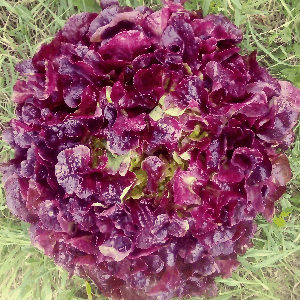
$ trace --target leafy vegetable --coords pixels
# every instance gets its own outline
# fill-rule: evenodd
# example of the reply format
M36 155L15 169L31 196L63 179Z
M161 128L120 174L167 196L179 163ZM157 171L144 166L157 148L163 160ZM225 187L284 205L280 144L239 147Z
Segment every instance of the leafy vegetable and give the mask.
M248 56L241 56L237 45L243 38L241 31L222 15L209 15L203 18L195 12L186 11L180 3L166 2L160 11L155 12L144 6L136 8L122 7L114 0L106 0L101 3L102 10L99 14L87 12L72 16L49 44L43 44L32 58L17 65L16 70L28 80L17 80L12 98L17 103L16 116L2 137L15 151L15 158L1 166L8 207L17 217L31 224L29 231L33 244L73 274L92 279L103 294L114 299L170 299L174 297L215 296L217 291L214 279L220 275L227 279L238 265L237 255L245 253L256 230L253 220L259 212L271 222L274 212L274 204L284 193L286 184L292 176L288 161L281 149L287 149L293 141L293 129L299 116L300 91L289 83L277 80L257 64L255 51Z

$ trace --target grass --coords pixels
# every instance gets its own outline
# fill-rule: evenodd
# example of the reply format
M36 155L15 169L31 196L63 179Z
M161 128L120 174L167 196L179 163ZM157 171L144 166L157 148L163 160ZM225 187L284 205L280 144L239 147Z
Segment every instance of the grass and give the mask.
M300 124L295 129L296 138L292 148L287 151L294 177L288 186L287 192L278 203L276 213L272 223L268 223L259 215L256 220L258 229L253 240L254 247L239 259L241 265L230 279L217 278L220 294L215 300L238 299L272 299L277 300L300 299L300 137ZM280 79L288 80L300 88L300 2L296 0L203 0L187 2L185 5L187 9L198 9L202 7L204 14L213 13L223 13L244 31L244 40L241 45L243 55L257 49L260 64L268 68L272 75ZM94 286L77 277L69 278L68 273L54 265L52 261L35 248L31 247L27 231L28 225L18 220L7 210L3 187L0 183L0 299L44 300L87 299L99 300L105 298L99 294ZM18 76L14 69L15 64L33 55L38 47L45 42L49 42L57 31L62 27L69 16L81 11L99 11L99 5L92 0L33 0L11 1L0 0L0 132L8 126L8 122L14 115L14 106L10 99L13 86ZM13 150L9 148L6 143L0 140L0 161L6 161L14 156ZM120 4L136 6L143 4L140 0L122 0ZM157 10L162 6L159 2L146 0L145 4Z

